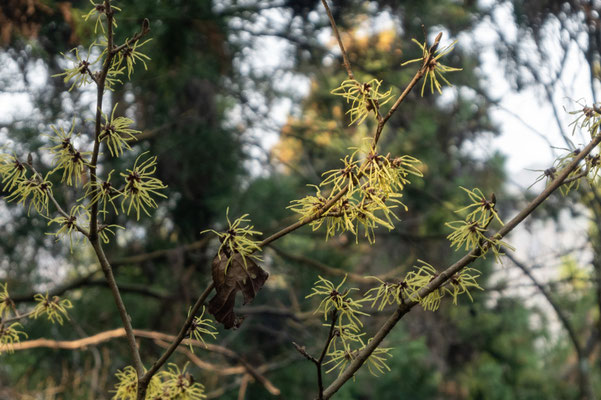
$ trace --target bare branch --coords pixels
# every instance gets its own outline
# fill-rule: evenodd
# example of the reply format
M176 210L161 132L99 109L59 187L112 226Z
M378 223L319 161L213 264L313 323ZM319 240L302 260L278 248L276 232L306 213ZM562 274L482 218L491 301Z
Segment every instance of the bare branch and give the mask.
M331 26L336 38L343 57L344 65L350 80L355 80L354 74L353 74L350 62L348 58L347 54L342 41L335 21L326 0L322 0L322 4L323 4L327 14L330 21Z

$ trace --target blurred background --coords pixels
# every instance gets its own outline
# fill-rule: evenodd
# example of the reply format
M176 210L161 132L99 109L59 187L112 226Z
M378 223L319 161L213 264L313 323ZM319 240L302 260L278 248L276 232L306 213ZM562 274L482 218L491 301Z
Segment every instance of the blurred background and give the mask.
M461 256L450 249L444 223L457 219L454 213L467 199L460 186L496 193L502 217L507 221L543 187L543 182L529 187L564 149L582 147L586 138L569 125L575 117L567 113L597 100L601 67L601 2L585 0L443 0L375 1L341 0L330 3L358 80L381 79L397 96L416 71L415 65L400 67L402 62L422 55L412 38L422 42L443 31L443 46L459 40L444 64L464 69L447 75L454 87L444 87L442 95L413 91L389 122L380 142L384 153L413 155L424 162L424 177L407 186L403 199L409 208L395 230L378 229L374 246L345 235L324 240L326 234L306 227L278 241L264 252L264 266L271 276L252 304L239 310L247 317L239 330L221 331L214 343L235 353L202 350L176 353L171 360L181 365L190 361L190 372L205 385L209 399L262 399L278 398L311 400L316 394L315 367L293 349L292 340L315 354L321 350L328 330L312 311L317 303L305 297L319 274L337 283L348 273L352 285L366 291L371 285L359 276L388 274L400 278L421 258L441 270ZM374 128L373 120L348 128L347 105L329 93L347 76L320 0L171 0L119 0L118 42L138 31L143 18L150 19L152 40L144 46L149 70L138 63L131 80L106 96L105 109L133 118L141 132L133 150L118 160L104 154L104 170L128 168L143 150L158 156L158 175L168 187L168 196L150 216L136 220L120 215L113 222L127 227L106 248L135 328L174 335L185 319L187 310L210 280L210 264L219 243L199 231L224 228L226 207L231 218L248 212L256 229L267 235L296 220L288 203L311 192L307 184L319 184L322 172L339 167L341 158ZM482 273L473 303L462 297L457 307L447 299L435 313L416 308L400 322L384 344L394 348L389 373L375 378L364 369L334 397L341 399L592 399L601 392L601 240L601 192L584 184L565 198L555 194L507 240L518 249L496 266L490 257L473 265ZM67 66L60 53L75 47L86 49L95 38L93 24L82 21L91 5L88 1L4 0L0 4L0 147L23 158L29 152L41 167L52 168L45 148L51 124L68 128L73 121L85 147L93 129L95 93L92 87L70 91L61 78L50 78ZM76 340L122 326L119 316L89 246L79 244L70 255L68 244L48 235L47 220L11 203L0 201L0 278L19 307L31 307L34 292L48 292L72 299L71 319L60 327L39 319L24 324L30 339ZM110 399L115 372L130 363L125 339L120 338L75 350L37 348L0 356L0 399ZM141 338L142 357L149 362L162 353L161 342ZM54 184L55 194L63 204L72 204L80 194ZM382 311L365 322L371 336L388 313ZM241 364L242 358L266 379L256 379Z

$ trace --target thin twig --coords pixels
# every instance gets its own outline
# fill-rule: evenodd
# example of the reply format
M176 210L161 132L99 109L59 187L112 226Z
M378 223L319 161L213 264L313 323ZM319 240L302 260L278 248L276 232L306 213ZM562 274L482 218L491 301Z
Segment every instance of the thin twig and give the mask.
M434 53L438 47L442 36L442 31L436 37L434 42L428 52L428 56L424 58L423 64L406 87L385 116L379 120L375 135L374 136L374 148L379 140L382 131L386 123L404 100L413 88L426 73L434 55Z
M131 38L121 45L116 47L113 47L111 51L113 54L117 54L122 50L129 47L134 43L150 32L150 28L149 21L147 18L145 18L142 25L142 29Z
M28 317L34 313L36 311L34 310L30 310L29 312L22 314L20 314L14 317L7 319L1 319L0 317L0 326L17 321Z
M342 41L335 21L328 5L327 4L326 0L322 0L322 3L325 9L331 24L334 33L336 38L343 57L344 66L350 79L355 81L355 78L351 68L351 65Z

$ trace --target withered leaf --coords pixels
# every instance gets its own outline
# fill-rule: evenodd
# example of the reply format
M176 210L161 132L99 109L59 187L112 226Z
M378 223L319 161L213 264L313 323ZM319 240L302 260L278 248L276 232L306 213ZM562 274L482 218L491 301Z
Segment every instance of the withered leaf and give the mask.
M222 323L226 329L237 327L242 323L243 317L237 316L234 311L236 296L239 291L242 292L244 299L243 304L246 304L253 300L268 278L268 273L255 263L252 258L246 256L246 265L243 257L238 253L233 256L231 262L228 267L228 257L222 253L220 257L216 256L212 263L212 275L216 293L214 297L210 300L208 310L214 316L217 321ZM227 275L225 272L227 266Z

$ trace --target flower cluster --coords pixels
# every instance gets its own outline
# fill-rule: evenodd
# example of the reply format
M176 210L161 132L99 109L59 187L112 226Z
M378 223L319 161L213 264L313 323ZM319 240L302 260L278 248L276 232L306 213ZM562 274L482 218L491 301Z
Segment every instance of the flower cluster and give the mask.
M200 316L195 316L189 329L189 337L190 341L189 346L191 351L193 352L192 340L194 339L201 342L206 346L204 339L204 335L209 335L215 339L218 333L211 319L203 318L205 311L204 305L202 312Z
M29 336L22 330L22 324L15 322L8 326L0 322L0 354L7 352L12 353L14 350L14 344L21 342L21 337L26 338Z
M211 232L218 236L221 243L217 253L220 260L222 256L227 257L228 261L226 268L226 273L233 257L237 253L241 255L246 267L246 258L250 257L260 261L261 257L253 253L261 251L260 242L251 237L263 234L255 230L253 225L241 225L251 220L247 218L248 214L244 214L238 218L232 223L229 218L229 206L226 210L226 217L228 224L228 229L224 232L219 232L212 229L208 229L201 232L202 235L207 232Z
M350 121L349 126L356 122L358 126L365 120L371 111L374 111L375 116L379 117L379 107L387 103L391 98L392 88L382 94L379 90L382 82L376 79L372 79L364 84L352 79L342 81L339 87L331 91L332 94L340 96L346 99L347 103L351 103L351 107L347 112L350 117Z
M1 182L4 186L2 188L3 191L10 191L16 186L18 182L25 178L27 170L24 164L18 160L16 156L4 153L0 153L0 174Z
M92 18L96 18L94 30L94 33L97 33L98 26L100 26L103 33L105 33L104 23L103 25L102 21L102 17L105 16L107 11L103 1L97 4L92 0L89 1L94 7L86 14L82 16L84 21L88 21L88 19ZM121 11L121 8L118 7L111 4L111 11L118 10L116 11ZM113 14L112 19L112 24L115 29L118 26Z
M573 126L572 136L577 128L583 129L589 132L592 139L597 134L601 125L601 111L597 105L590 107L580 104L582 108L574 111L569 112L569 114L578 116L569 126Z
M47 233L47 235L55 236L59 240L65 236L69 238L70 250L72 253L73 249L73 234L78 234L78 222L81 223L82 221L89 222L89 212L82 205L77 205L72 207L69 215L61 215L48 220L48 225L55 224L59 224L60 228L55 233Z
M51 143L46 149L53 157L53 169L44 177L35 171L30 158L25 164L14 155L0 153L0 177L3 191L9 192L7 200L16 200L30 211L33 207L42 216L48 216L50 199L55 204L60 215L49 219L49 225L56 223L60 225L59 231L51 234L58 238L68 235L72 246L74 232L79 231L87 236L90 221L95 221L99 213L106 219L110 210L119 213L114 200L121 198L121 211L129 214L134 210L138 220L142 211L149 215L148 209L158 207L154 197L167 197L159 191L167 187L153 175L156 169L156 157L150 157L140 163L141 154L136 160L133 167L120 174L125 180L123 187L115 188L110 182L113 171L104 179L97 175L100 168L97 162L100 155L100 145L104 143L113 157L121 156L125 150L131 150L130 141L135 139L139 131L132 129L133 119L115 115L117 106L115 103L110 116L100 113L105 122L97 121L94 152L80 150L76 148L75 118L68 131L61 127L51 126L53 133L46 135ZM82 16L84 20L96 19L95 34L100 24L102 31L101 38L90 45L87 50L75 48L64 56L70 64L62 73L55 75L63 78L65 83L71 83L70 90L94 83L102 88L112 89L127 69L129 79L136 61L146 62L149 58L140 52L140 48L149 41L139 42L149 29L147 20L143 23L142 32L120 45L109 43L108 32L104 26L105 21L117 28L114 13L121 10L107 2L90 1L93 7L88 13ZM67 215L53 197L49 176L58 171L62 172L61 182L69 186L84 186L85 192ZM106 243L119 225L94 224L96 231L88 234L97 234ZM28 168L34 175L28 179Z
M469 211L466 217L462 220L452 221L444 224L453 231L446 237L450 241L450 245L457 251L463 248L466 251L472 251L478 249L483 257L490 249L498 262L501 253L500 247L504 246L511 249L513 248L509 245L496 236L492 236L487 235L488 229L493 220L497 221L500 226L504 225L495 208L496 204L496 198L493 193L490 200L485 197L480 189L475 188L471 190L461 187L467 194L472 203L456 211L458 213Z
M411 39L422 49L422 56L418 58L407 61L401 64L401 66L416 62L420 62L423 63L422 68L426 69L421 90L421 96L423 96L425 87L428 81L430 82L430 89L433 94L435 89L442 95L441 85L438 79L440 79L449 86L453 85L445 78L444 74L450 72L461 71L463 68L456 68L441 64L439 59L452 51L457 41L455 41L449 45L441 49L434 50L434 54L431 54L432 49L428 47L426 42L421 43L415 39ZM428 59L427 65L425 64Z
M0 283L0 320L4 319L6 314L7 316L11 309L14 309L14 303L11 299L7 289L8 283Z
M61 181L70 186L74 185L81 186L82 178L89 163L85 158L91 155L91 152L81 152L76 149L72 143L75 124L73 120L70 131L66 133L62 127L57 129L55 126L50 126L56 135L47 135L56 145L48 149L54 158L55 169L52 172L63 169L63 173Z
M347 366L367 346L362 337L366 334L361 331L363 324L359 317L370 315L360 310L364 303L372 301L370 297L365 297L357 300L350 296L352 292L358 290L354 288L343 289L346 277L336 286L330 281L320 276L313 286L312 291L306 298L317 296L322 299L314 312L323 314L326 322L330 319L329 323L323 325L334 328L332 337L326 350L327 360L323 365L327 367L326 374L336 370L341 374ZM386 365L386 360L391 357L389 348L377 348L367 359L368 368L372 374L382 373L390 368Z
M123 149L131 150L131 148L127 142L136 139L135 135L141 132L130 128L130 127L134 122L133 120L122 116L115 118L114 114L119 103L115 103L109 120L106 114L102 114L106 122L102 125L99 140L105 141L110 152L113 157L121 156L123 153Z
M394 220L399 220L394 212L397 207L407 210L406 206L401 202L402 193L400 193L410 181L409 175L421 177L420 161L410 156L395 157L379 155L370 144L367 150L357 149L350 155L341 160L343 164L342 168L324 172L324 179L319 186L313 186L317 194L307 196L299 200L293 200L288 208L300 215L300 220L311 220L310 225L314 231L326 225L326 240L339 233L350 232L358 241L361 229L370 244L375 242L375 229L381 226L390 230L394 229ZM327 196L323 194L321 187L328 187L329 192ZM357 159L359 154L365 154L362 163ZM342 190L343 196L339 195Z
M346 275L339 285L335 286L331 281L319 276L319 280L315 282L312 288L312 293L305 297L308 298L315 296L321 297L322 299L314 313L323 313L325 321L330 313L335 312L338 317L338 326L340 330L346 324L358 328L363 326L359 316L366 316L370 315L360 310L367 299L355 300L350 296L351 292L357 290L353 288L340 291L346 279Z
M112 400L137 400L138 378L135 368L131 366L127 366L122 370L118 370L115 376L119 382L115 385L115 389L111 391L114 393ZM162 392L160 378L156 375L151 378L151 379L147 389L147 393L146 397L151 399L156 398L161 398Z
M169 363L167 369L160 372L152 377L148 386L146 395L146 399L182 400L199 400L206 399L205 390L203 385L194 381L194 378L186 371L188 364L184 365L181 369L175 364ZM127 366L122 370L118 370L115 376L118 381L113 392L112 400L135 400L137 396L138 378L135 369L131 366Z
M53 296L50 300L48 293L44 295L38 293L34 297L34 299L37 303L33 311L32 318L36 319L40 316L46 315L49 321L53 323L57 322L62 326L64 319L69 319L68 312L67 310L74 307L69 299L61 299L57 296Z
M136 213L136 219L139 220L141 210L149 216L147 207L156 208L157 204L151 195L167 198L166 196L158 191L167 188L158 178L152 176L156 170L156 156L147 159L139 164L138 163L141 157L147 153L147 151L138 156L132 169L127 169L127 173L119 173L125 180L125 187L118 195L122 195L122 200L121 207L123 212L129 215L133 207ZM127 212L125 210L125 206L128 201Z
M99 71L93 71L92 67L97 64L103 66L105 62L105 57L111 57L110 65L104 78L104 86L110 90L114 89L115 85L123 82L118 78L127 71L129 80L135 64L139 60L147 70L146 61L151 59L138 50L147 43L150 39L144 41L127 39L123 44L109 49L104 23L110 19L113 28L117 27L115 12L122 9L111 4L108 8L104 2L96 3L90 0L92 7L87 14L81 15L84 21L95 19L94 33L97 33L99 25L103 33L99 41L91 44L84 58L80 53L80 48L71 49L72 55L63 55L71 65L61 73L54 75L63 77L65 83L73 81L69 90L81 87L96 81L100 76ZM98 54L95 60L90 61L91 54Z
M425 310L434 311L438 309L445 294L449 294L453 299L453 304L457 305L457 300L460 295L465 294L473 301L470 290L475 289L483 290L478 284L476 280L480 275L473 268L465 268L450 278L447 284L430 292L427 296L423 297L418 293L438 276L436 269L431 265L424 261L418 260L419 266L415 266L413 270L406 274L403 280L395 282L385 282L376 277L371 277L380 282L378 286L369 290L365 294L365 298L372 300L372 307L377 307L380 311L389 305L399 305L403 304L407 301L414 301L419 303Z
M49 172L44 179L37 175L35 175L27 179L24 175L16 180L16 188L6 197L7 201L19 200L16 203L25 206L29 203L27 207L29 213L32 207L40 214L44 215L48 214L48 209L49 195L52 185L48 178Z
M353 350L345 347L334 349L328 352L329 359L323 365L330 367L326 371L327 374L337 369L339 370L339 376L345 370L349 363L353 361L366 346L363 342L360 347ZM387 361L393 356L389 353L393 348L385 348L377 347L369 356L366 362L369 372L373 375L383 374L387 371L390 371L390 367L387 365Z
M74 88L80 88L91 83L95 80L93 71L90 68L100 60L100 56L93 61L90 61L90 57L93 51L93 48L98 44L92 43L86 52L85 59L80 53L80 48L75 48L69 51L74 55L72 55L61 53L72 66L70 68L66 68L63 73L52 75L52 77L57 77L64 76L63 80L65 84L72 80L74 80L69 89L70 92Z

